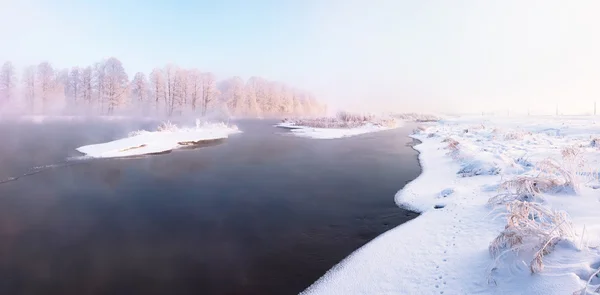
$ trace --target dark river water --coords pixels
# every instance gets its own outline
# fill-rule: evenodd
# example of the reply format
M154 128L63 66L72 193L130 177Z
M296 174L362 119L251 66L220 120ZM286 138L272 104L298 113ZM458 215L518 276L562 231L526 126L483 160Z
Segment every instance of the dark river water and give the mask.
M72 161L62 165L68 157L77 156L76 147L118 138L140 127L157 127L152 123L110 122L0 123L0 180L27 173L33 167L61 163L55 168L38 168L41 172L0 184L0 294L298 294L344 258L375 237L417 215L399 208L394 203L394 194L420 173L416 152L408 145L410 127L342 139L318 140L294 137L264 121L242 121L237 123L243 133L211 146L133 159Z

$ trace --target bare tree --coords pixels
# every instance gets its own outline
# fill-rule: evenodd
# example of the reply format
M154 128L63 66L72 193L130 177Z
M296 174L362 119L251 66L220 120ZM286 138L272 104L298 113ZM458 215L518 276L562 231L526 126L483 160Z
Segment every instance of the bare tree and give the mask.
M121 106L125 103L125 99L127 92L129 83L127 74L126 74L121 62L117 58L111 57L106 61L105 66L105 83L106 95L108 102L108 114L113 114L115 109Z
M139 72L135 74L135 75L131 83L131 88L133 103L134 106L141 108L144 113L146 112L148 107L150 90L149 87L148 82L144 73Z
M244 91L245 95L245 107L246 111L245 115L249 117L260 117L261 115L261 111L257 101L256 95L256 91L250 80L246 83Z
M155 109L158 115L160 105L160 101L165 99L166 94L165 87L165 80L163 72L161 69L156 68L151 72L150 77L151 89L154 102Z
M206 115L208 108L214 100L214 99L217 94L216 83L215 78L213 74L209 72L210 73L203 73L201 77L202 84L202 116Z
M102 61L95 64L93 68L93 75L92 84L93 94L92 96L94 101L91 106L98 107L100 112L104 111L106 87L105 74L105 63L106 62Z
M199 102L201 96L202 90L202 74L197 69L193 69L188 72L188 89L190 98L189 99L192 112L195 112Z
M67 88L68 90L68 96L74 105L78 104L81 97L81 81L82 71L77 67L73 67L70 72L68 78Z
M44 112L48 110L50 101L49 100L55 89L56 85L56 75L54 70L50 63L46 62L43 62L38 65L37 70L37 83L39 87L39 91L42 105L42 111Z
M236 76L228 79L220 83L219 90L222 94L221 100L225 103L228 109L232 114L236 115L240 115L244 112L245 108L244 103L244 82L241 78Z
M165 82L165 105L168 117L172 115L175 108L176 99L175 96L175 84L177 67L171 64L165 66L163 71Z
M31 112L35 112L36 90L37 83L36 82L36 70L35 66L29 66L24 70L23 75L22 84L23 82L24 96L27 104Z
M84 102L89 106L87 107L93 108L92 104L93 102L92 98L93 96L93 72L92 68L89 66L87 67L81 71L80 79L82 98Z
M292 115L293 113L293 94L292 89L285 85L281 85L280 94L281 96L279 100L278 111L281 115Z
M145 113L153 106L157 115L178 115L187 111L200 112L204 117L208 112L226 110L226 113L237 116L268 117L323 114L327 108L318 102L315 96L304 91L292 88L282 83L271 81L258 77L252 77L245 82L241 77L232 77L218 82L215 75L209 72L202 73L197 69L182 69L172 65L153 70L147 78L143 73L137 72L130 83L122 63L113 57L86 67L74 67L69 70L56 71L49 62L42 62L36 67L28 67L23 73L22 87L24 100L33 112L40 110L46 112L51 105L54 110L62 110L66 107L78 109L87 108L95 113L105 113L112 114L119 108L126 104ZM10 100L15 93L14 67L6 62L0 71L0 101Z
M12 99L12 95L14 94L17 81L15 69L10 61L5 62L0 70L0 102L4 102L9 103Z
M175 93L174 98L175 102L174 103L179 111L182 111L184 107L187 103L189 92L190 85L189 76L189 71L182 69L177 69L175 75L175 80L174 91Z

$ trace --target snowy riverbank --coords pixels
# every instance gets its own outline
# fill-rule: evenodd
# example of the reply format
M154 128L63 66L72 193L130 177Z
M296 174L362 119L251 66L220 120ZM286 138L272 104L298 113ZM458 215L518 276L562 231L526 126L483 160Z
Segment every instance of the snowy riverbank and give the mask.
M281 123L274 126L278 127L288 129L296 136L318 139L332 139L348 137L369 133L376 132L398 128L403 125L399 122L393 126L382 126L368 123L362 126L351 128L317 128L286 123Z
M134 132L128 137L104 143L88 145L77 148L76 150L90 157L97 158L104 158L125 157L161 153L166 152L183 147L214 140L225 139L231 134L241 132L234 126L230 126L220 123L214 124L197 122L195 127L185 128L180 128L172 124L164 124L156 131L148 131L142 130Z
M589 294L600 285L600 278L593 275L600 265L600 211L598 173L600 169L600 150L594 136L600 136L600 126L593 117L547 117L501 118L463 117L427 125L413 136L423 142L416 146L424 172L395 196L398 205L422 212L421 216L380 236L352 254L305 291L306 294L567 294L580 293L590 278Z

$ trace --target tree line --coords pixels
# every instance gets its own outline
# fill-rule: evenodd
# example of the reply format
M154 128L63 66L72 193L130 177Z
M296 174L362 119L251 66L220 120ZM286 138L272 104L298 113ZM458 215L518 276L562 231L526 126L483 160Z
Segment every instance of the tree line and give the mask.
M22 72L21 79L18 79L15 68L11 62L5 62L0 70L0 110L10 109L21 113L36 114L80 114L109 115L121 113L131 113L147 116L205 115L215 112L223 113L236 117L289 117L322 115L326 113L326 105L319 103L311 93L259 77L251 77L246 81L238 76L218 81L213 73L167 65L161 68L156 68L148 75L138 71L130 80L120 60L112 57L86 67L73 67L69 69L56 69L48 62L42 62L36 66L28 66Z

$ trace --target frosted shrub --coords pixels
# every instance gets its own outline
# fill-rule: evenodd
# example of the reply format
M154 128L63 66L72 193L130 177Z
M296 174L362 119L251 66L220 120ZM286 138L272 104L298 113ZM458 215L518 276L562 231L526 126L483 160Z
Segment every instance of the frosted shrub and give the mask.
M507 224L504 230L489 244L489 251L492 257L496 258L496 262L504 253L511 252L518 252L533 249L534 252L530 254L529 259L531 259L529 265L531 273L537 273L542 271L544 267L543 261L543 257L551 252L554 247L559 241L573 239L576 235L571 222L566 213L562 211L551 210L538 203L515 200L506 204L506 214Z
M563 189L569 189L576 193L579 191L579 187L581 182L581 175L578 174L578 172L574 166L567 164L561 164L554 160L550 159L547 159L540 162L535 167L541 171L540 175L544 175L544 177L551 178L558 182Z
M424 122L435 122L440 120L440 118L436 116L432 115L425 114L409 113L403 113L399 114L396 114L392 116L398 119L407 121Z
M213 122L203 121L199 119L196 119L195 124L195 128L198 129L229 129L238 130L238 128L236 125L224 123L225 122Z
M373 115L362 115L345 112L339 112L335 118L324 117L322 118L308 118L293 120L284 119L283 123L292 123L299 126L305 126L315 128L355 128L370 124L378 126L391 128L397 126L397 121L393 118L378 118Z
M503 192L489 199L488 204L497 205L503 204L517 200L522 201L530 201L535 199L539 194L554 191L558 191L564 184L553 178L529 176L518 176L512 179L502 182L499 188L505 192Z
M472 160L461 167L457 174L462 177L472 177L480 175L497 175L501 173L502 169L497 163L493 162L489 162L477 160ZM462 159L466 158L465 156L459 155L454 158Z
M446 154L456 160L461 158L460 144L458 141L451 138L447 138L442 141L443 142L447 143L447 144L445 148L446 149L450 151Z
M504 134L504 140L522 140L524 139L526 135L531 135L531 132L519 131L510 131Z
M177 131L179 128L173 123L169 121L164 121L166 122L162 122L157 128L157 131L162 132L169 131L167 132Z

